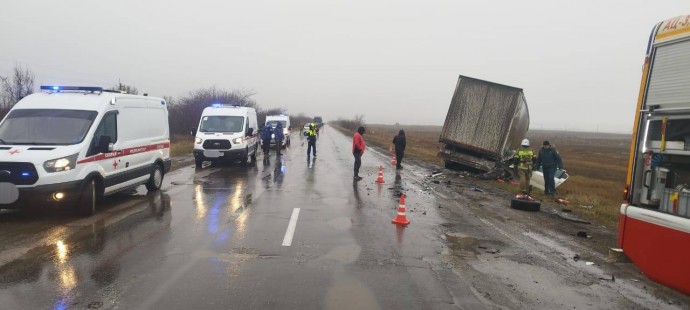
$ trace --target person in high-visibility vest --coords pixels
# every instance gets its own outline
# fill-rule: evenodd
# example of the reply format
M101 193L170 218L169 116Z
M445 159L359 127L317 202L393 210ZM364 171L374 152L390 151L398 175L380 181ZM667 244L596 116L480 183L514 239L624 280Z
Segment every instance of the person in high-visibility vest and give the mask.
M313 153L314 159L316 156L316 146L317 134L314 123L310 123L309 128L306 133L308 144L307 155L309 159Z
M516 152L515 157L517 162L520 181L521 190L523 194L529 194L531 189L530 188L530 181L534 165L535 157L534 152L530 148L530 143L528 139L523 139L521 144L521 148Z

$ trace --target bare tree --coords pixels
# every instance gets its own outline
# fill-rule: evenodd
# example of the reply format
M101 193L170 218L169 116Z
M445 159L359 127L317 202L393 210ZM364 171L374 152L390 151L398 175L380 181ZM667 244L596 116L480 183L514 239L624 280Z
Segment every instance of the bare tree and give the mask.
M16 63L11 76L5 77L0 76L0 110L8 110L21 99L33 93L34 91L34 87L35 75L29 68Z
M195 127L198 123L204 108L208 107L214 104L236 105L260 109L255 100L251 98L255 93L245 90L224 90L213 86L208 88L196 90L191 92L186 96L169 103L169 118L172 133L181 134L188 133L190 128Z
M124 84L120 82L118 82L118 84L109 89L112 90L123 92L127 94L138 95L139 92L137 88L133 86Z

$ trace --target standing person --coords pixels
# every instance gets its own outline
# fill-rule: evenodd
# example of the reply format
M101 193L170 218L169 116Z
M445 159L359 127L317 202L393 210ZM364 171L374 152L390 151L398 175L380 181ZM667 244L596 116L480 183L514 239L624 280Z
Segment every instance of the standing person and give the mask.
M280 122L277 122L277 124L274 130L274 137L276 145L276 155L279 156L281 155L282 143L284 139L284 137L283 128Z
M521 144L521 148L516 152L515 157L518 162L518 173L520 181L521 190L523 194L530 194L531 189L530 187L530 183L535 157L534 152L530 148L530 143L528 139L523 139Z
M308 158L308 160L313 153L314 159L316 156L316 146L317 134L315 129L315 125L313 123L309 123L309 128L306 133L308 144L307 154Z
M551 146L550 142L547 140L543 142L543 146L540 150L537 158L536 167L538 168L542 167L544 177L545 191L544 191L547 196L555 196L555 180L554 180L556 169L563 169L563 165L562 160L556 148Z
M404 130L400 130L398 135L395 136L392 143L394 144L395 148L395 154L397 163L396 168L397 169L403 169L402 165L401 164L404 156L404 152L406 147L406 139Z
M353 144L352 148L353 154L355 158L354 167L354 181L358 181L363 179L359 176L359 170L361 166L361 158L366 148L366 144L362 135L365 134L365 128L361 125L357 130L353 137Z
M264 125L262 128L260 136L261 136L262 143L262 147L264 154L266 160L269 157L270 147L271 136L273 132L273 131L270 125Z

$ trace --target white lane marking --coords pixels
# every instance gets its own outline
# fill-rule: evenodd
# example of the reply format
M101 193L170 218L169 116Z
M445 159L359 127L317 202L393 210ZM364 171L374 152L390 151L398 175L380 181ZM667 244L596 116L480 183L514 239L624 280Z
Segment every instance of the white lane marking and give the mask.
M283 246L291 246L292 241L294 234L298 218L300 210L300 208L294 208L286 231L282 245Z

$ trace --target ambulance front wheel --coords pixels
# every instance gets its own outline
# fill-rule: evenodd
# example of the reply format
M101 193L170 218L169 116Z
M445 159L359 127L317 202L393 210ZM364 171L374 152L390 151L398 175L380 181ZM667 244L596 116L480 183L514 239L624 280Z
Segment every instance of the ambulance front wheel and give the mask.
M94 179L90 179L83 187L80 198L79 198L75 207L78 214L82 216L90 216L94 214L96 209L97 199L98 194L97 191L96 182Z

